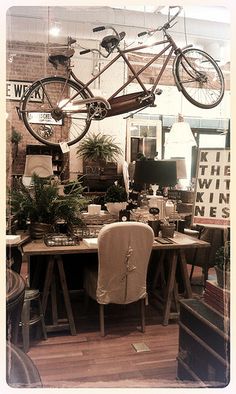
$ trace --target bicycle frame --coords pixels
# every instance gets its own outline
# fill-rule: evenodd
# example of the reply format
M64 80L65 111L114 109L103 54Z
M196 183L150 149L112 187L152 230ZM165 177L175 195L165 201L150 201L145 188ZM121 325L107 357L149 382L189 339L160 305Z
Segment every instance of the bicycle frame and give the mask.
M145 106L153 105L155 98L155 90L160 80L173 53L178 54L182 52L180 48L178 48L172 37L165 31L164 32L166 39L161 41L157 41L149 45L142 45L123 50L117 47L118 54L92 78L86 83L80 91L88 91L90 85L97 79L119 59L122 58L132 73L132 77L120 87L107 99L108 105L108 110L106 117L128 112L133 109L141 108ZM137 72L134 69L127 56L127 54L139 51L148 48L168 44L163 49L153 56L151 60L147 63ZM150 90L148 90L140 79L140 75L159 58L169 50L169 52ZM134 80L136 80L142 89L142 91L132 95L132 94L118 96L118 94ZM114 99L119 97L119 112L114 114L112 111L112 105L114 105ZM77 82L82 82L77 79L77 77L69 67L69 78L72 77ZM133 97L133 106L127 106L127 100L132 100ZM77 95L76 93L70 100L74 100ZM139 106L137 103L137 98L139 95ZM123 99L123 109L122 106L122 97Z

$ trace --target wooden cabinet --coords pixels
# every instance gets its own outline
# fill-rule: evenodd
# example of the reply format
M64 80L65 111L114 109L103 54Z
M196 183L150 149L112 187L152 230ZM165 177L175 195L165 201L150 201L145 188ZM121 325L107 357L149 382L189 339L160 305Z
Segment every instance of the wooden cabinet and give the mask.
M179 337L179 350L177 358L178 367L177 368L177 378L184 381L197 381L204 384L207 387L225 387L229 382L230 373L229 369L230 351L229 326L229 319L218 313L215 310L199 300L188 299L180 302Z
M112 185L117 180L119 184L123 182L123 175L117 173L117 163L100 161L94 162L96 161L83 161L83 173L82 182L84 186L88 192L106 192L107 188Z

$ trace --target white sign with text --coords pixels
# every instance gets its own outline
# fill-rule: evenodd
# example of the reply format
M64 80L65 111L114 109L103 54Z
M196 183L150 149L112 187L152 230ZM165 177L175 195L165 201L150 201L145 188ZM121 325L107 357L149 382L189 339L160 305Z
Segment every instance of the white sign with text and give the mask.
M20 101L20 100L26 91L32 84L32 82L27 81L23 81L9 80L11 81L6 81L6 99L9 100ZM39 89L35 90L33 95L31 96L30 101L41 102L42 102L43 94L42 89L40 86Z
M230 149L199 149L197 172L196 177L195 198L193 220L193 224L197 224L202 225L218 227L230 227Z

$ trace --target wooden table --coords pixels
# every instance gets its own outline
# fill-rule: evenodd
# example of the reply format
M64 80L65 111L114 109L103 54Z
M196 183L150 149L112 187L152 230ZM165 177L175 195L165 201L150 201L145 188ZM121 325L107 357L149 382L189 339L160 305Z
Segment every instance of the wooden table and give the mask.
M13 242L8 241L7 237L6 240L6 247L7 267L11 269L19 274L20 274L21 267L22 263L22 245L26 243L30 240L30 236L26 233L22 233L19 240Z
M152 288L152 294L159 300L159 294L157 294L155 287L157 281L160 276L163 281L164 279L164 264L167 259L168 261L169 269L166 287L165 289L163 317L163 325L168 325L170 319L178 317L179 313L178 300L178 294L177 285L175 280L176 276L177 261L179 262L180 266L184 290L184 298L192 298L192 291L187 268L187 263L185 255L185 249L206 248L210 247L210 243L198 239L181 233L175 232L174 238L172 238L174 244L164 244L154 243L153 250L160 250L161 252L156 271L154 276ZM175 312L171 312L171 304L174 297L177 311Z
M97 246L88 246L82 241L79 245L73 246L57 246L49 247L42 241L37 240L29 243L23 246L23 253L27 256L29 261L31 256L41 255L49 257L45 260L47 263L47 267L42 299L42 304L44 312L46 311L47 302L50 288L51 288L52 306L52 316L53 322L52 326L46 328L49 331L54 331L66 328L70 329L72 335L76 334L75 326L65 274L63 264L62 255L76 254L93 253L97 251ZM210 246L209 242L202 241L192 237L176 232L173 240L173 244L161 244L155 241L153 245L153 250L157 250L161 251L159 268L163 265L165 257L168 257L170 268L168 276L166 291L166 296L164 302L164 307L163 324L167 325L170 318L174 317L170 311L172 298L175 293L175 278L177 262L179 256L181 270L186 298L192 298L192 292L187 269L187 265L185 257L184 250L190 248L205 248ZM53 273L55 264L57 265L68 319L68 323L60 322L57 315L57 307L55 285ZM156 278L161 271L158 267L156 274Z

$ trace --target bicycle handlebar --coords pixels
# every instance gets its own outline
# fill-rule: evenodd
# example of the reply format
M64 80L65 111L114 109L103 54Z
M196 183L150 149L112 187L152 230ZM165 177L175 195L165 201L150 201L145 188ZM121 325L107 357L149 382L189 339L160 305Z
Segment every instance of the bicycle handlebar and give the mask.
M101 26L93 28L93 32L96 32L101 31L106 29L106 27L104 26Z
M168 20L163 26L159 27L156 29L148 31L145 31L138 33L138 37L140 37L144 35L149 34L149 35L155 33L155 32L168 29L174 25L170 26L170 25L173 20L177 18L177 17L180 13L182 11L183 7L179 6L169 6L169 11L174 8L178 8L177 12L169 19Z
M86 49L82 51L80 51L80 55L81 55L91 52L91 50L90 49Z
M177 10L176 14L172 15L174 16L168 20L167 24L170 24L173 20L177 18L177 17L180 13L182 11L183 7L179 6L169 6L169 10L174 8L178 8L178 12Z

